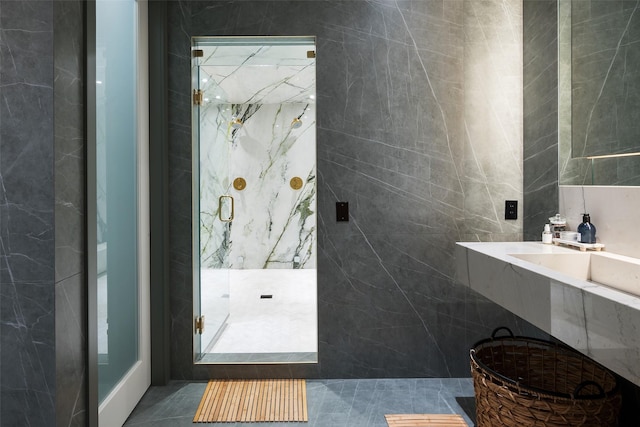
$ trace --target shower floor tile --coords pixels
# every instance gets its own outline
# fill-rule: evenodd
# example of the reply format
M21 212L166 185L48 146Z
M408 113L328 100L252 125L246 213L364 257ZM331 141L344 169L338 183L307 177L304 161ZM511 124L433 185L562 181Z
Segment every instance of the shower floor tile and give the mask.
M272 270L232 270L228 271L229 289L229 314L226 327L213 346L209 346L202 340L207 353L313 353L317 351L317 305L315 270ZM207 300L206 291L213 288L203 284L203 301Z
M448 414L461 414L470 427L474 425L473 381L469 378L455 379L391 379L307 380L307 390L309 423L224 423L228 426L279 427L308 426L306 427L387 427L384 414L419 413ZM152 427L194 427L192 420L206 386L206 382L171 382L168 386L150 388L126 422L124 426Z

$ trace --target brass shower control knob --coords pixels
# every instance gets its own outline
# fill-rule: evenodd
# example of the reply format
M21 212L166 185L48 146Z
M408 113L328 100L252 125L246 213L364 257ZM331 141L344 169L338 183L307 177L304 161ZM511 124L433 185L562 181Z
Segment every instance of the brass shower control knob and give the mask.
M246 188L246 184L247 184L245 179L241 177L237 177L233 182L233 186L236 190L240 191Z
M303 180L299 177L293 177L290 181L290 185L292 189L297 190L301 189L303 185Z

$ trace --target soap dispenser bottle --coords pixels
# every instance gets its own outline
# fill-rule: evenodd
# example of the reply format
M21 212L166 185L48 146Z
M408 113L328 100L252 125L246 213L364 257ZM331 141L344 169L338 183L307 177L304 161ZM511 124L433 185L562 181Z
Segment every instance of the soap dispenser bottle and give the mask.
M542 243L546 244L550 244L552 243L553 235L550 228L550 224L544 224L544 229L542 233Z
M596 230L595 226L591 223L589 214L583 214L583 222L579 225L577 230L579 234L578 241L582 243L596 243Z

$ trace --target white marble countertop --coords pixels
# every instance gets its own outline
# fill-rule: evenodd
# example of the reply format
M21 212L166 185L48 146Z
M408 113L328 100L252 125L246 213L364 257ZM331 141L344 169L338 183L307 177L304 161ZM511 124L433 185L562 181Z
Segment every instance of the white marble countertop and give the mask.
M636 384L640 386L640 297L586 280L579 279L552 269L517 258L510 254L558 254L559 256L584 253L575 249L536 242L459 242L456 246L457 280L467 286L597 361ZM606 253L607 256L619 258L621 256Z
M620 291L586 280L581 280L540 265L533 264L510 255L511 254L573 254L580 253L578 250L562 246L543 244L539 242L459 242L456 244L462 246L522 268L548 277L555 280L622 304L640 310L640 297ZM606 255L618 258L629 258L620 255L598 252L598 254Z

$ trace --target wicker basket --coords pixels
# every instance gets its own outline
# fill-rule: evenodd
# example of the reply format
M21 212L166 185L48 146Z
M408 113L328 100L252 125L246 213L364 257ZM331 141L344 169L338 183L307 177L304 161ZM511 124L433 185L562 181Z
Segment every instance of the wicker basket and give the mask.
M481 427L497 426L516 427L532 426L549 427L599 427L616 426L621 403L621 397L615 376L605 368L567 346L537 339L514 336L508 328L497 328L490 338L476 343L470 352L476 403L476 426ZM502 329L508 331L508 337L496 337L496 333Z

